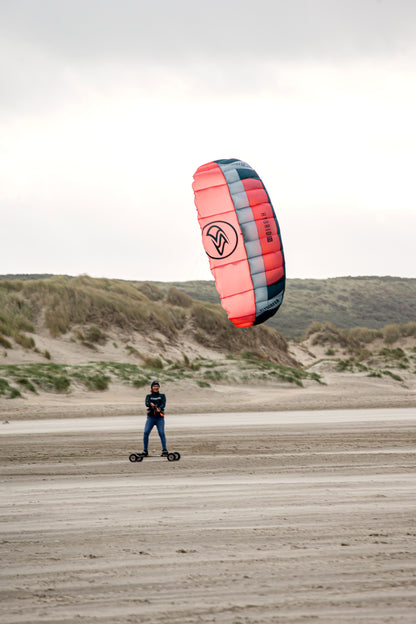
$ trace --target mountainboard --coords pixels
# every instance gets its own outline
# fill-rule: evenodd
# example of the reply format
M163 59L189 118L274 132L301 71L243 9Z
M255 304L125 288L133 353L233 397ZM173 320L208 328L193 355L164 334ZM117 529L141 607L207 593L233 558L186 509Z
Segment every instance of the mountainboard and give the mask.
M164 456L158 455L148 455L146 456L140 453L134 453L130 454L129 459L132 462L140 462L144 460L142 459L154 458L159 457L157 458L165 459L165 458L169 461L179 461L179 460L181 456L179 452L169 452L168 454Z

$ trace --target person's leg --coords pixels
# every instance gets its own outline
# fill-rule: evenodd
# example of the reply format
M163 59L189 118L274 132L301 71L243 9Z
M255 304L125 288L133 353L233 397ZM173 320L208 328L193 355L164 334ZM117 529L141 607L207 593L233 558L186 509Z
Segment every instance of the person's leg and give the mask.
M156 424L159 435L162 445L162 450L166 450L166 446L165 425L165 421L163 417L159 417L156 422Z
M153 428L156 423L154 418L150 416L151 417L147 417L144 430L143 437L143 450L147 453L148 449L149 436Z

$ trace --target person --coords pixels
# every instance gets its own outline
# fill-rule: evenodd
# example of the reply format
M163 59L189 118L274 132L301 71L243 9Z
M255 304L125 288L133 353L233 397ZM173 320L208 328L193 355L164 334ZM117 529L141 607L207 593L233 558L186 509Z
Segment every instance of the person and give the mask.
M168 451L166 447L165 425L164 412L166 404L166 395L159 392L160 386L159 382L155 380L151 384L151 392L145 396L145 405L147 408L147 417L144 430L143 439L143 449L142 456L148 456L148 448L149 436L154 426L156 426L162 445L162 456L168 456Z

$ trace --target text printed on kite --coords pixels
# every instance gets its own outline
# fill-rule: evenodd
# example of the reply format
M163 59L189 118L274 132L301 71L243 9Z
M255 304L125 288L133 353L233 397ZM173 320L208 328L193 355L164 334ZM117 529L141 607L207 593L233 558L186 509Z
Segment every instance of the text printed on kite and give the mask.
M279 225L267 191L255 170L246 163L237 159L222 159L199 166L194 175L193 187L199 223L201 228L203 245L209 259L210 267L222 305L236 327L247 327L261 323L274 315L282 303L285 286L285 262Z

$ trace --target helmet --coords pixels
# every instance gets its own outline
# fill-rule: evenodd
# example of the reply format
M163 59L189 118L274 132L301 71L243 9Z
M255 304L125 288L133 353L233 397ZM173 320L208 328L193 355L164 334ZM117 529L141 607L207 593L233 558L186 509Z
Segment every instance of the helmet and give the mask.
M154 387L152 386L158 385L160 388L160 384L157 380L153 380L155 381L152 381L151 385L151 389Z

